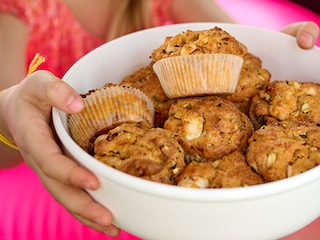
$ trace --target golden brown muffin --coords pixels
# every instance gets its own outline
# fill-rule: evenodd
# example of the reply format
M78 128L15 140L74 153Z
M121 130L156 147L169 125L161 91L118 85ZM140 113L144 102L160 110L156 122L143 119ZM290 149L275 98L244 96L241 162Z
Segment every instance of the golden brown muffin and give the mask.
M164 122L168 116L168 111L170 106L172 102L165 94L162 88L159 80L157 76L154 72L151 64L147 66L139 69L133 73L125 77L118 85L122 85L134 87L139 89L145 93L150 98L154 105L155 112L154 121L155 121L154 126L157 127L163 127Z
M216 177L217 173L216 170L211 163L207 162L197 162L193 161L187 165L182 172L177 181L177 185L182 187L197 188L211 188L213 182Z
M179 186L195 188L224 188L241 187L255 185L263 183L261 176L254 172L248 164L247 164L245 156L238 151L231 154L213 162L191 162L183 171L179 177L177 185Z
M260 175L259 175L246 163L246 158L241 152L237 151L221 159L214 162L213 163L217 171L217 175L212 185L213 188L223 188L242 187L255 185L260 184L264 182Z
M197 31L187 30L174 36L166 37L164 43L159 47L153 50L151 57L153 61L157 61L164 58L176 56L183 56L195 54L202 54L223 53L232 54L242 56L247 53L247 47L236 39L230 34L224 30L218 27L214 27L214 28L206 30L201 30Z
M112 167L129 174L154 181L169 184L176 184L176 178L181 172L185 166L184 157L184 151L178 142L176 134L168 130L160 128L147 128L138 124L123 124L111 130L106 134L101 135L94 141L94 157L100 161Z
M205 97L198 97L178 99L171 105L169 112L169 117L165 123L164 128L172 131L178 134L182 145L185 151L188 160L207 161L219 159L237 150L242 151L246 150L248 137L252 135L252 126L248 117L236 108L234 104L222 98L215 96L209 96Z
M250 106L250 117L256 130L257 129L274 121L293 120L311 122L316 124L320 123L320 85L315 83L306 83L295 81L281 81L280 80L271 82L261 91L260 91L252 98Z
M262 68L262 63L261 59L250 53L244 54L244 60L243 65L241 70L238 84L235 92L232 94L225 97L228 100L234 103L243 113L248 114L249 112L250 99L259 91L263 89L270 80L271 76L270 72L266 69Z
M320 127L312 123L288 121L284 121L280 122L274 122L256 131L249 140L249 144L246 155L248 163L253 168L267 181L273 181L287 178L304 172L320 164Z
M82 111L77 113L68 115L68 127L73 140L83 149L88 152L92 151L93 142L97 136L122 123L137 123L139 122L145 124L150 127L154 127L154 107L152 102L147 95L138 89L125 86L120 86L113 84L109 84L101 88L94 89L83 95L85 108Z

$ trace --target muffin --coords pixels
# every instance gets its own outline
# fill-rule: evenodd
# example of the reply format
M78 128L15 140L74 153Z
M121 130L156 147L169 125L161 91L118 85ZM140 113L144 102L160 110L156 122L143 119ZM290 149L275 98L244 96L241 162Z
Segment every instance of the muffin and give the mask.
M217 171L216 170L211 163L207 162L197 162L193 161L187 165L182 172L177 181L177 185L181 187L198 188L211 188L213 182L217 175Z
M249 144L246 155L248 164L253 168L264 178L264 180L269 182L287 178L304 172L320 164L320 127L312 123L289 121L282 121L280 122L274 122L255 131L249 140Z
M255 185L263 183L261 176L254 172L251 168L247 163L244 155L238 151L231 154L213 162L197 162L193 161L188 165L186 167L181 174L178 179L178 186L194 188L226 188L241 187Z
M235 92L230 95L225 96L226 99L232 102L237 106L239 110L248 115L249 111L250 101L253 96L263 89L270 82L271 74L268 70L262 67L262 62L260 58L250 53L244 54L244 62L241 70L238 84L236 88Z
M83 95L85 106L81 112L74 114L70 114L68 117L68 127L73 140L83 149L89 153L92 149L92 143L97 136L122 123L140 122L150 127L153 127L154 121L154 109L152 101L141 91L138 89L122 86L111 85L92 90Z
M243 57L247 52L247 48L230 34L220 28L216 27L211 29L199 31L193 31L189 30L171 37L167 37L161 46L153 50L151 57L154 62L153 68L158 77L166 95L170 98L178 98L188 96L196 96L210 94L228 94L235 91L239 78L240 72L243 62Z
M140 89L142 91L150 98L153 103L155 111L154 122L154 127L163 127L164 122L168 116L168 111L171 104L172 100L167 97L162 88L159 80L157 76L154 72L151 64L141 68L137 70L133 73L123 78L119 85L129 86Z
M177 135L170 131L160 128L149 128L144 125L138 124L123 124L111 130L108 133L98 136L94 143L94 151L93 156L100 161L114 168L131 175L157 182L169 184L176 184L176 179L185 166L184 155L184 151L178 142Z
M253 170L247 163L245 155L238 151L236 151L231 154L222 158L222 159L218 160L213 163L215 167L217 172L217 176L213 182L212 187L215 188L224 188L243 187L255 185L264 183L262 177Z
M216 27L206 30L201 30L197 31L187 30L184 32L175 35L166 37L164 43L157 48L153 50L151 56L152 60L156 62L162 59L171 57L180 56L186 56L198 54L210 54L219 53L236 55L240 56L244 56L247 52L247 47L230 34L224 30L218 27Z
M216 96L207 96L205 97L197 97L178 99L172 104L169 110L169 116L164 125L164 128L172 131L178 134L181 144L185 151L187 160L194 160L202 162L216 160L230 154L235 151L244 152L247 146L247 140L251 135L253 130L249 118L239 110L231 102Z
M320 122L320 85L316 83L292 81L284 81L277 80L269 83L264 89L260 91L252 98L250 106L250 117L256 130L262 126L269 124L275 121L291 120L300 121L304 121L319 124Z

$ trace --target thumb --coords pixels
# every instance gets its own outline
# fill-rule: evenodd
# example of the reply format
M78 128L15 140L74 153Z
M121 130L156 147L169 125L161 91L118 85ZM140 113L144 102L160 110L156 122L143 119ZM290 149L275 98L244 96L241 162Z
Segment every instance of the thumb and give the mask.
M301 22L290 24L283 29L282 32L293 36L296 37L298 45L302 48L305 49L309 49L313 47L316 43L319 35L319 28L317 24L313 22L307 21L305 22Z
M33 73L24 79L22 84L23 94L38 101L40 105L44 105L46 107L49 105L54 107L62 111L69 113L75 113L80 111L83 109L84 105L82 97L69 85L65 82L58 78L48 71L41 70Z

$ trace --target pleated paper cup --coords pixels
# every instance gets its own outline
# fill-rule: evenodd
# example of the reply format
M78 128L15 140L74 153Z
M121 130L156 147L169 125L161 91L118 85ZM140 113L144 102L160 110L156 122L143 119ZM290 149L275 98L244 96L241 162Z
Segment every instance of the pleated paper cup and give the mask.
M84 110L76 114L70 114L68 118L68 126L73 140L82 148L86 151L90 151L95 138L99 135L123 123L141 123L147 126L153 127L154 119L154 108L151 99L141 91L135 88L122 86L108 86L91 92L84 100L85 104Z
M184 56L169 57L159 60L153 64L153 68L159 79L164 91L169 98L177 98L191 96L198 96L212 94L230 94L235 92L238 82L243 62L243 58L241 56L230 54L222 54L219 53L215 54L199 54Z

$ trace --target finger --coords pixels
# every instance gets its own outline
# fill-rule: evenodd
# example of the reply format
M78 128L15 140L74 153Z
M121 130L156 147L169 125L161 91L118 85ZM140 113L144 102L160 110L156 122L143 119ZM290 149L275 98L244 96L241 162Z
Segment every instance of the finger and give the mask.
M56 201L63 205L68 211L80 221L86 225L99 231L107 234L114 237L118 235L120 231L120 229L112 224L112 215L110 211L94 201L91 197L86 191L63 184L61 182L51 179L41 173L38 175L50 193L51 192Z
M44 162L40 160L36 160L38 166L42 173L48 177L69 185L77 187L86 189L95 190L99 187L99 182L95 175L88 170L68 158L60 153L56 154L52 154L49 158L55 161L48 162Z
M62 184L56 181L53 181L46 185L48 189L54 192L62 192L63 194L56 195L55 198L56 200L68 209L68 211L84 224L93 228L99 231L109 233L107 234L115 236L119 233L119 229L112 225L112 215L110 211L94 201L86 192L80 189L73 188L69 186Z
M305 49L309 49L313 47L316 43L319 35L319 29L318 25L313 22L306 21L308 22L304 22L294 23L289 25L281 31L285 33L296 37L298 45L302 48Z
M104 233L108 235L113 237L117 237L119 235L120 231L120 229L114 225L113 224L109 225L106 225L106 215L100 216L99 216L92 221L88 219L86 219L79 215L74 214L73 216L79 220L79 221L88 226L96 230ZM102 212L100 209L99 213L101 214Z
M61 150L59 145L56 143L49 125L41 119L35 119L25 120L28 121L32 121L32 126L30 123L28 129L21 128L19 141L17 142L21 152L26 160L34 170L36 166L39 170L36 172L46 175L46 176L67 184L82 188L92 189L93 190L98 188L99 184L97 177L88 170L79 165L78 163L64 155ZM42 146L38 146L40 142Z
M69 113L73 113L78 112L83 109L84 105L82 97L69 85L65 82L56 77L48 71L36 71L36 72L27 77L23 85L25 85L23 91L27 92L26 96L39 100L39 104L54 106L62 111Z
M106 226L108 227L103 227L94 223L88 221L82 218L77 217L79 216L74 216L74 217L87 226L96 230L100 232L102 232L112 237L116 237L119 236L120 232L120 229L114 225Z

